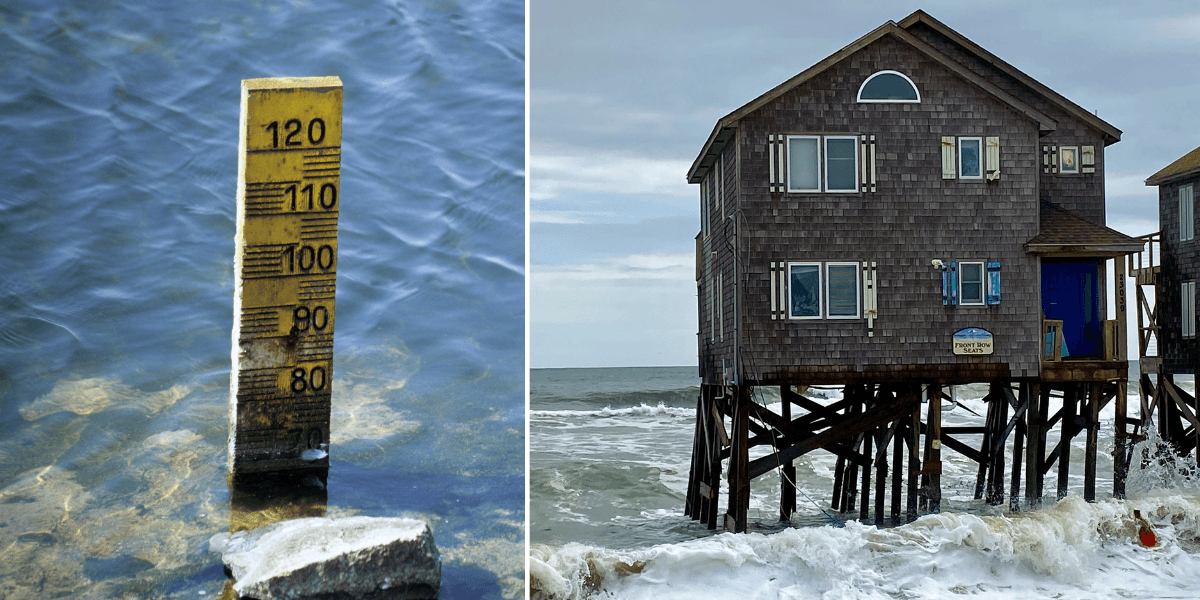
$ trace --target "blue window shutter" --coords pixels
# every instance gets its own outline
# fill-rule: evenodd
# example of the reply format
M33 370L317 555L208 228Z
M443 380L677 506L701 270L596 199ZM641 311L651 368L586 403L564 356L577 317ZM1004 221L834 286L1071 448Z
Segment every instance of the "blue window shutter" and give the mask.
M989 261L987 264L988 288L987 305L996 305L1000 304L1001 300L1000 262L996 261Z
M949 304L957 306L958 302L958 285L957 262L948 262L949 272L949 283L950 293Z
M944 307L949 304L949 272L947 267L943 266L941 269L942 283L942 303Z

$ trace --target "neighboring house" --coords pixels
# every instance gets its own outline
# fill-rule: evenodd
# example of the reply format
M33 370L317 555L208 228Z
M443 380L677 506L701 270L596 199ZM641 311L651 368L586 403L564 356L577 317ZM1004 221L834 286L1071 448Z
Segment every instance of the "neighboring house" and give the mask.
M1196 282L1200 277L1200 240L1196 240L1196 217L1194 202L1196 192L1200 190L1200 148L1196 148L1145 180L1147 186L1158 186L1161 245L1161 269L1157 274L1157 292L1155 296L1159 328L1158 335L1158 352L1163 372L1171 374L1195 373L1198 361L1196 334Z
M1105 227L1105 147L1120 140L1121 131L995 56L920 10L898 23L889 22L718 120L686 176L699 187L702 232L696 237L700 372L706 403L755 386L821 385L871 385L1125 381L1124 302L1115 315L1106 314L1110 280L1123 286L1124 255L1142 250L1143 242ZM716 411L733 417L737 407L717 402ZM1112 258L1119 271L1110 276L1104 266Z
M1154 313L1138 315L1148 331L1141 334L1144 340L1151 339L1150 330L1158 346L1152 349L1146 341L1141 342L1142 396L1145 404L1155 406L1158 414L1157 424L1160 437L1173 443L1177 452L1185 455L1200 446L1200 433L1196 413L1200 411L1195 398L1185 390L1174 385L1173 376L1181 374L1194 376L1200 363L1200 347L1197 343L1196 281L1200 279L1200 242L1196 238L1195 195L1200 189L1200 148L1196 148L1148 178L1145 183L1159 188L1160 232L1147 237L1159 243L1160 266L1149 262L1138 269L1139 303L1146 301L1139 285L1154 285Z

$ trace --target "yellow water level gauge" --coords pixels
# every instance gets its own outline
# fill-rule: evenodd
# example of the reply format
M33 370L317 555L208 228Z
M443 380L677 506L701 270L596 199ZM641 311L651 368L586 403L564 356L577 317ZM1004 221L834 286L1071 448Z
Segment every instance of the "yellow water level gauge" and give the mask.
M340 163L343 85L338 77L244 79L241 88L234 311L229 468L234 474L327 466L333 366L335 280L338 263L337 225L340 206Z

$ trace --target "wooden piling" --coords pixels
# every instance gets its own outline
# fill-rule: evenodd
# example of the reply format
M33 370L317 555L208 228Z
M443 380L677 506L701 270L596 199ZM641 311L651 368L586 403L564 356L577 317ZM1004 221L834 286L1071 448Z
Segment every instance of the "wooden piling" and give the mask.
M729 487L728 504L724 527L728 531L738 533L745 532L748 522L748 510L750 495L750 482L748 461L749 439L749 416L751 399L750 395L751 389L747 386L739 386L733 399L732 419L730 436L731 440L730 466L728 480Z
M1094 383L1089 386L1087 401L1087 419L1085 423L1087 427L1086 440L1085 467L1084 500L1088 502L1095 502L1097 446L1099 414L1102 389L1100 383Z
M1020 511L1020 487L1023 445L1026 428L1026 423L1031 406L1030 383L1022 381L1019 386L1018 399L1019 406L1024 407L1027 414L1014 416L1018 419L1013 436L1013 453L1011 483L1009 497L1009 505L1010 511Z
M907 498L906 507L907 511L906 518L907 522L912 522L917 518L918 510L917 497L920 468L919 461L920 423L920 404L918 403L911 409L908 444L909 452Z
M986 501L992 505L1003 504L1004 492L1005 446L1007 439L1008 412L1009 406L1008 398L1011 393L1005 384L995 384L995 396L994 401L996 408L992 431L989 437L990 446L988 456L988 472L986 488Z
M941 457L941 408L942 394L940 385L929 385L928 395L929 403L927 421L927 449L925 464L929 479L927 490L928 504L928 510L933 513L939 513L941 506L941 474L942 470Z
M1127 403L1128 383L1123 380L1117 383L1117 395L1115 399L1115 426L1113 459L1114 460L1113 497L1119 499L1125 498L1125 485L1129 467L1127 449L1129 441L1127 410Z
M974 499L983 499L987 480L988 469L991 464L991 455L993 435L996 429L996 414L998 407L994 384L992 384L985 399L987 406L983 435L979 451L980 457L974 492Z
M892 428L880 427L879 434L878 450L875 459L876 470L875 483L875 522L878 526L883 524L885 508L885 492L888 472L887 451L888 443L890 439L889 434L894 432L897 421L893 421Z
M870 499L871 471L870 464L863 466L861 476L860 520L865 522L869 517ZM872 454L872 437L870 432L862 436L862 455L870 461Z
M794 461L788 460L781 466L780 521L790 521L790 517L796 510L797 505L796 496L796 474ZM781 414L785 423L790 424L792 420L791 413L792 401L790 397L794 394L791 390L789 385L783 385L780 390L782 403Z
M1059 444L1058 465L1057 499L1061 500L1068 495L1068 490L1070 463L1070 452L1076 414L1076 408L1078 397L1077 386L1072 384L1065 389L1062 404L1060 426L1061 435Z
M897 428L893 436L892 443L893 452L892 471L891 514L893 523L902 523L901 510L904 465L903 453L904 441L907 437L909 425L902 419L897 419Z

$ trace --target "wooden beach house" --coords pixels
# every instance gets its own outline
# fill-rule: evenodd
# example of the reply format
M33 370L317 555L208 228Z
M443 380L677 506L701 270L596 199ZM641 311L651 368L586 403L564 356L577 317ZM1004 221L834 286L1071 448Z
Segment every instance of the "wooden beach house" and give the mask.
M832 507L869 517L872 471L875 479L875 519L883 520L889 471L893 519L907 498L906 517L939 507L940 452L944 446L980 462L978 493L999 504L1005 495L1006 448L1012 448L1011 500L1016 505L1024 466L1027 502L1041 499L1044 474L1058 463L1060 496L1066 492L1069 444L1046 448L1046 431L1057 425L1067 439L1086 431L1090 447L1084 495L1094 498L1096 415L1114 397L1123 413L1127 367L1124 301L1110 315L1105 298L1114 290L1123 299L1125 256L1142 250L1144 242L1105 227L1105 147L1120 141L1120 130L997 57L921 10L896 23L890 21L718 120L686 175L699 189L701 230L696 239L696 275L699 306L698 356L702 381L686 510L693 518L739 531L745 530L750 480L782 466L781 517L787 519L796 506L791 460L818 449L839 456ZM941 428L940 405L949 384L991 383L987 427L965 431ZM828 407L805 394L809 386L840 386L844 399ZM771 411L752 392L763 386L779 387L783 408ZM728 508L722 520L717 509L723 469L727 476ZM1062 397L1062 411L1046 415L1051 397Z
M1195 376L1200 360L1200 351L1196 331L1196 283L1200 278L1200 241L1196 237L1195 195L1200 188L1200 146L1147 178L1146 185L1158 187L1160 231L1145 237L1152 249L1137 259L1133 266L1138 285L1142 411L1145 419L1155 423L1162 439L1171 443L1177 453L1185 455L1197 450L1197 460L1200 465L1200 408L1195 397L1175 384L1175 375ZM1142 287L1154 288L1153 302L1149 301Z

